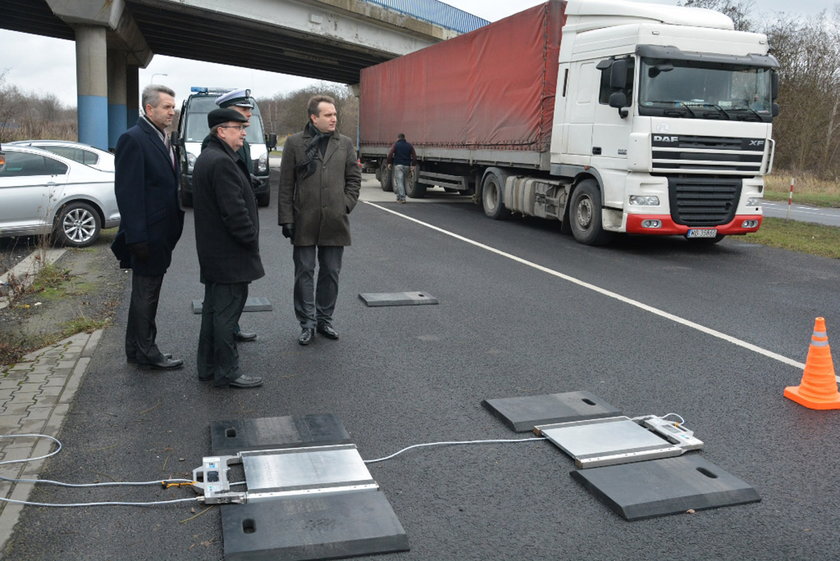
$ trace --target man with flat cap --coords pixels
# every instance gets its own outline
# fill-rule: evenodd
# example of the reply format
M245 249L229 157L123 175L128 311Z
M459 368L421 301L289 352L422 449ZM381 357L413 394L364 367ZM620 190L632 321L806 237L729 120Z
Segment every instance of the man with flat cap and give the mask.
M250 121L254 104L250 95L250 89L234 89L216 98L215 103L221 108L229 108L237 111ZM248 141L246 138L243 142L242 147L237 150L240 159L245 162L250 179L253 187L258 180L253 177L254 166ZM238 323L234 327L234 337L237 341L244 342L248 342L256 340L257 336L257 332L242 331ZM210 136L209 136L202 142L202 150L207 146Z
M256 202L246 165L238 153L244 141L249 119L232 108L219 108L208 113L209 140L196 161L193 174L194 196L193 200L196 243L200 268L200 280L205 286L197 359L198 378L203 381L213 381L215 387L250 388L262 386L262 378L241 374L234 332L247 299L249 283L264 276L259 250L259 222Z

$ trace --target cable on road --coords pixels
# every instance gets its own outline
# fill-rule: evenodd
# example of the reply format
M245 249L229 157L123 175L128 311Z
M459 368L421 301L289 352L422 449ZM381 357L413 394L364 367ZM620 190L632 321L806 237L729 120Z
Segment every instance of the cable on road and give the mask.
M500 443L516 443L537 441L548 440L544 437L532 437L534 438L516 439L497 439L481 440L459 441L449 441L415 444L402 449L388 456L380 458L364 461L365 464L370 464L385 461L393 458L409 450L416 448L437 446L450 445L468 445L477 444Z

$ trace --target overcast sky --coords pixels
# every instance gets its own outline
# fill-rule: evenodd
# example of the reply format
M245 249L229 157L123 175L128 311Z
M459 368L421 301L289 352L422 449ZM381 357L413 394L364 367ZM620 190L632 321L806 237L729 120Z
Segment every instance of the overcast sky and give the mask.
M76 106L75 46L73 42L4 30L0 30L0 51L12 55L0 58L0 75L4 74L4 84L16 86L24 92L33 92L43 95L51 92L65 105ZM277 93L290 92L318 82L312 79L156 55L148 67L139 71L139 82L142 87L153 81L167 85L175 90L179 101L188 95L190 86L211 85L251 88L255 97L270 97ZM779 11L791 16L812 16L836 4L831 0L753 0L750 14L753 19L763 21L772 19ZM544 0L447 0L448 4L491 21L499 19L538 4ZM677 0L641 0L649 2L676 5Z

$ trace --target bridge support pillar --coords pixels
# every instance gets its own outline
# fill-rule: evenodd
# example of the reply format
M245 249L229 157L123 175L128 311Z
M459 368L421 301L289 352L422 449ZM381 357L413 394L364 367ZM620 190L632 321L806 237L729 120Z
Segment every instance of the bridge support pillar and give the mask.
M109 50L107 55L108 61L108 135L109 149L115 149L119 137L127 128L127 85L126 81L127 73L126 55L124 51Z
M107 126L108 104L108 75L106 31L105 27L80 25L75 28L76 42L76 62L77 72L79 141L105 150L109 147Z

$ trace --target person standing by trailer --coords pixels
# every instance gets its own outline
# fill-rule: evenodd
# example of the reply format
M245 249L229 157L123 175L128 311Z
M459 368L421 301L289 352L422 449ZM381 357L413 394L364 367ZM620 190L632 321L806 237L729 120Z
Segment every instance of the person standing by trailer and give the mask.
M172 253L182 233L185 214L178 205L178 175L174 153L165 130L173 121L175 110L175 91L162 85L148 85L142 92L143 114L136 125L121 135L116 146L115 163L115 193L121 217L118 233L112 245L112 250L123 268L132 268L132 289L126 329L125 348L127 362L154 369L174 369L182 367L183 361L161 352L156 343L156 315L163 278L171 262Z
M248 119L238 111L228 108L212 110L207 117L211 131L209 140L196 161L193 175L196 246L200 265L200 280L205 286L197 359L198 378L203 381L213 381L216 387L250 388L262 386L262 378L244 375L240 371L234 331L247 299L249 283L264 276L259 250L259 223L256 200L246 166L237 153L245 138Z
M393 188L398 202L402 203L406 203L406 188L405 184L408 172L416 169L417 161L416 154L413 145L406 141L405 134L400 133L397 140L392 146L387 156L387 163L389 167L393 165Z
M357 203L361 184L361 174L352 140L337 132L337 114L333 98L318 94L310 99L307 107L308 121L303 131L289 137L285 144L280 173L278 204L278 224L282 226L282 233L294 244L293 255L295 270L294 293L294 311L301 328L298 344L309 345L316 331L329 339L338 339L339 335L333 326L333 315L338 293L338 284L344 247L351 244L349 215ZM313 285L317 257L318 265L317 287Z

